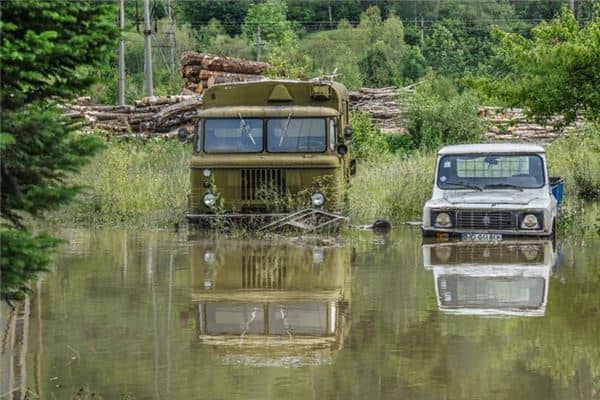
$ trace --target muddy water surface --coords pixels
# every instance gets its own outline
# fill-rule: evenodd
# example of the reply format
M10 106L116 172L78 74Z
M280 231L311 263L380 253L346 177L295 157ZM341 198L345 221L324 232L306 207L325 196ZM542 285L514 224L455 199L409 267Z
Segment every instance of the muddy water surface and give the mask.
M597 236L575 243L525 242L467 245L461 244L423 245L418 231L407 229L382 237L366 233L343 245L327 241L263 240L215 240L165 232L101 231L73 230L62 233L71 243L63 247L52 272L46 275L25 307L18 314L2 313L2 395L12 390L16 399L27 392L30 398L69 399L80 390L101 395L105 399L501 399L591 399L600 397L600 241Z

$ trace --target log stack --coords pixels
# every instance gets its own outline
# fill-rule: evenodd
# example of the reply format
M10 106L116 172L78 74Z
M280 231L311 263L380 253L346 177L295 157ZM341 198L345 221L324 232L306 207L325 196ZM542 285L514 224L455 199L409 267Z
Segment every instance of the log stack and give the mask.
M555 127L562 125L563 116L555 116L549 119L546 124L539 124L526 117L524 110L519 108L504 108L500 107L480 106L478 112L479 116L484 118L486 127L485 137L489 140L502 141L520 141L540 143L545 143L553 140L562 135L568 134L573 131L582 127L582 120L577 120L576 122L565 127L561 130Z
M189 51L182 53L181 60L181 66L180 73L185 82L184 92L187 94L200 94L207 88L219 83L226 83L256 81L263 79L262 75L267 69L271 67L270 64L256 61L220 56L211 54Z
M116 106L91 104L88 97L78 98L75 104L71 104L64 107L64 116L74 118L83 118L83 131L98 131L107 136L134 137L144 137L157 136L174 137L182 127L191 133L197 111L202 105L202 96L177 95L179 96L155 96L142 98L133 105Z
M411 88L383 87L385 88L362 88L357 91L353 91L349 93L351 111L357 111L369 114L377 126L386 134L406 134L403 122L408 111L410 103L410 98L413 93Z

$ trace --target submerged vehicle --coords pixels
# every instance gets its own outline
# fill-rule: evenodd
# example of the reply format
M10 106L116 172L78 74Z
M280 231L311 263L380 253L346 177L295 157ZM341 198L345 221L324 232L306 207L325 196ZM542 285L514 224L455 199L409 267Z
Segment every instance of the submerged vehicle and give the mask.
M236 218L277 215L308 207L315 207L330 211L341 209L346 187L356 167L351 154L352 133L349 125L349 99L347 89L340 83L328 81L303 81L268 80L264 81L214 85L203 94L203 109L199 112L191 168L191 190L188 201L189 205L188 222L203 222L212 220L215 216Z
M310 248L261 242L235 241L215 245L214 241L198 243L192 250L192 295L198 340L210 350L219 361L228 364L251 364L255 366L310 365L330 362L335 352L342 348L349 328L349 285L350 255L347 249L318 247Z
M438 153L432 198L424 204L422 230L424 236L444 240L450 237L458 237L464 240L472 240L497 241L506 236L553 236L563 190L562 178L549 178L544 149L540 146L528 144L477 144L473 145L457 145L444 147Z
M423 246L424 268L433 272L435 291L439 310L449 314L493 316L544 316L548 298L551 270L556 265L558 254L551 240L543 241L509 241L498 243L467 243L463 242L427 244Z

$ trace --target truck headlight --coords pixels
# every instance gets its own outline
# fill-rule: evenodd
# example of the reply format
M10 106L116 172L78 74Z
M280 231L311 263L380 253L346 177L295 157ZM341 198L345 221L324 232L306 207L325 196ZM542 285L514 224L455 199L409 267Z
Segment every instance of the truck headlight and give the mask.
M211 170L209 169L203 169L203 171L202 172L204 177L210 177L211 173Z
M324 195L318 192L315 192L311 197L311 202L313 206L318 207L322 206L324 204L325 200L325 199Z
M539 228L539 221L537 216L533 214L525 214L522 219L521 224L521 229L535 229Z
M435 219L435 225L439 227L451 227L452 223L451 219L449 214L445 212L442 212L438 213Z
M207 207L211 207L215 205L216 201L216 197L215 195L211 193L208 193L203 196L203 202Z

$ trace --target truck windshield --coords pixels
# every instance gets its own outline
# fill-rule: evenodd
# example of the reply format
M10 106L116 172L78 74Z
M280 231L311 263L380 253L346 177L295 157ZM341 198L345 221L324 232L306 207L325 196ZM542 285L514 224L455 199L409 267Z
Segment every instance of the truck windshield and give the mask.
M324 152L326 149L326 122L325 118L296 118L291 117L283 118L269 119L267 125L268 136L267 143L268 152Z
M464 189L512 189L539 188L544 186L545 178L542 158L536 154L530 155L526 154L510 155L493 154L491 155L451 155L443 156L439 162L437 180L438 187L451 190Z
M206 119L204 127L204 151L211 153L242 153L261 152L263 149L263 125L261 119L252 119L236 118L234 119Z

